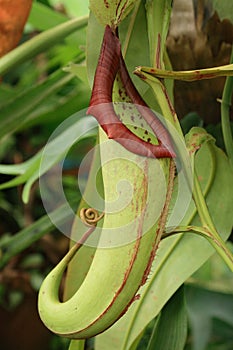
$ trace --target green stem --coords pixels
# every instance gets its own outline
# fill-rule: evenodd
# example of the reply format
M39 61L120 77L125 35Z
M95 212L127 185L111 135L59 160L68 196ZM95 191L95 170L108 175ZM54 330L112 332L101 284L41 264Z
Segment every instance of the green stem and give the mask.
M226 80L222 98L221 109L221 120L223 136L224 141L226 150L226 152L229 158L232 165L233 167L233 142L231 129L230 118L230 112L231 100L233 92L233 77L230 76L226 78ZM230 61L232 64L233 60L233 48Z
M71 341L69 347L69 349L67 350L84 350L85 346L85 340L78 340L74 339L72 340Z
M165 121L167 120L175 127L179 134L183 137L183 135L181 127L175 111L173 107L172 103L169 97L166 89L162 82L160 80L141 70L141 67L139 67L135 69L134 74L138 75L141 79L145 81L152 89L154 93L156 99L159 105L161 112L165 119ZM169 123L167 126L169 132Z
M164 239L173 235L178 234L184 232L189 232L196 233L200 235L209 241L209 242L215 249L232 271L232 256L230 252L226 246L224 241L222 241L220 237L215 238L213 234L207 229L208 228L190 225L188 226L177 226L174 231L170 232L165 232L162 237L162 239ZM230 265L229 263L230 260Z
M219 235L214 225L212 220L203 195L198 179L196 174L194 174L194 183L193 196L201 222L203 226L204 231L209 233L209 236L204 235L208 241L222 258L230 269L233 272L233 257L231 253L228 249L225 243Z
M233 258L231 254L228 250L224 242L221 238L216 230L211 218L203 195L200 186L198 179L196 174L194 174L194 183L193 196L200 219L205 231L209 232L210 236L205 236L205 237L223 259L230 269L233 271ZM179 122L177 118L174 114L171 104L167 97L166 90L162 83L157 79L148 75L148 74L144 72L136 71L136 73L140 73L143 77L152 87L154 91L157 100L164 115L169 121L173 121L173 125L175 125L177 130L181 133L180 126Z
M61 24L38 35L32 39L21 45L1 58L0 61L0 74L2 75L7 73L11 69L15 67L29 59L35 57L35 55L49 48L53 45L59 42L67 36L77 30L87 25L88 16L73 19Z
M211 234L210 233L206 228L192 225L187 225L189 226L177 226L173 231L169 232L165 232L163 235L163 239L179 233L186 232L193 232L197 233L206 238L207 237L211 238Z
M178 80L190 82L197 81L205 79L212 79L223 76L232 76L233 74L233 64L227 64L229 65L220 66L212 68L208 68L195 70L179 71L168 70L160 69L156 67L143 67L145 66L140 67L141 70L155 77L163 79L167 78L168 79Z
M211 218L202 193L199 182L196 175L194 175L194 185L193 196L197 209L200 219L205 230L206 230L210 233L211 237L204 236L209 242L223 259L230 269L233 271L233 258L231 254L228 250L224 242L219 235L216 230ZM136 69L136 73L145 79L148 84L152 86L157 100L164 116L170 121L172 121L179 133L181 134L180 125L178 120L176 116L173 111L173 109L166 93L166 90L162 83L157 78L150 76L146 73Z

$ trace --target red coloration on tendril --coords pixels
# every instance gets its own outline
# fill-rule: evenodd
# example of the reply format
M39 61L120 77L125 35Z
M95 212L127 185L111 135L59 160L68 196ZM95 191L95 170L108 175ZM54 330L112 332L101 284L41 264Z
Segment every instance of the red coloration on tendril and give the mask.
M113 139L119 143L128 150L141 156L161 158L169 157L170 158L175 156L169 137L165 128L155 115L147 108L145 103L134 86L129 76L128 72L121 54L121 47L119 39L109 26L106 26L99 59L96 71L90 104L87 113L93 115L106 133L109 139ZM141 114L151 127L157 136L159 141L159 145L154 145L144 141L133 133L120 121L115 112L112 100L112 93L114 81L119 70L122 81L126 91L133 103L137 104Z

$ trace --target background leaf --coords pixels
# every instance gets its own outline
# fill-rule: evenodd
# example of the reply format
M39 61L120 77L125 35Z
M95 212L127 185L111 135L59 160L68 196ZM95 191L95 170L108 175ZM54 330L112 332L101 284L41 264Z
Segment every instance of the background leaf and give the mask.
M23 229L14 235L10 237L5 241L0 241L0 258L1 256L0 265L0 269L4 267L8 263L10 259L29 247L43 236L54 228L54 224L52 223L50 218L59 225L68 222L70 218L70 206L68 205L75 204L77 207L80 197L77 196L76 200L71 203L62 206L50 213L50 217L47 214L40 218L27 228Z
M31 117L30 113L34 112L35 108L39 106L42 101L50 96L59 90L63 86L69 82L73 79L73 75L66 74L61 71L58 71L52 75L45 81L35 86L28 89L22 93L15 96L6 104L2 104L0 108L0 136L1 140L9 134L12 133L21 127L24 122Z
M74 16L78 17L83 16L88 14L89 10L89 1L85 0L49 0L49 3L54 6L57 5L61 4L63 5L65 9L67 14L72 17Z
M78 113L69 118L68 122L63 124L62 133L51 140L43 150L39 152L31 159L23 164L17 165L15 167L11 165L7 166L7 165L0 166L0 170L2 173L13 174L20 172L19 176L7 182L0 185L0 189L3 189L16 186L25 183L25 186L23 190L23 199L25 203L29 201L29 195L31 187L36 180L50 169L56 164L63 159L69 149L77 140L80 141L86 138L96 136L96 131L97 121L92 117L84 117L77 120ZM69 134L69 142L64 147L64 140ZM47 156L51 153L51 157ZM43 159L46 158L46 163Z
M87 21L87 17L82 17L82 18L70 20L65 22L38 35L34 38L22 44L15 49L4 56L0 60L0 73L1 75L5 74L11 69L15 67L19 64L30 58L35 57L35 55L49 48L53 45L66 37L70 34L86 25Z
M188 285L186 288L187 301L190 324L192 330L193 342L193 350L203 350L212 349L211 344L209 348L207 343L215 342L219 344L224 340L223 349L231 349L233 344L233 301L232 294L228 294L198 287L198 285ZM221 332L217 335L214 331L215 326L213 321L218 319L227 324L223 327L226 331L226 325L231 329L231 336L225 337L223 332L222 334L223 338L221 340Z
M220 19L222 19L226 18L232 21L233 23L233 5L232 1L224 0L211 0L213 5L213 8L218 12Z
M155 324L147 349L148 350L161 349L178 350L182 350L185 346L187 334L187 316L186 305L184 297L184 289L182 286L169 300L161 311L161 315L159 315L158 320Z

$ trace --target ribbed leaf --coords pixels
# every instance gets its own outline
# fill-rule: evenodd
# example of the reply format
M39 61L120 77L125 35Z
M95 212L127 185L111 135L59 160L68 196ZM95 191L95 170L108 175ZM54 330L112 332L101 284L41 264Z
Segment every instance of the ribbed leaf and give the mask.
M8 102L0 107L0 139L11 133L15 131L26 121L29 114L31 112L38 106L40 106L41 102L59 90L60 88L73 79L73 76L62 72L63 71L58 71L50 76L46 81L28 89L22 93L16 95Z
M231 335L232 335L233 325L233 300L232 293L230 294L214 291L213 291L208 288L201 288L197 285L190 285L186 287L187 301L190 324L192 332L193 344L193 350L205 350L210 348L207 345L209 341L213 342L215 336L213 328L213 321L218 319L224 322L231 327ZM232 346L233 337L231 336L231 339L227 346L227 339L225 338L225 342L221 348L222 349L230 349ZM220 341L218 339L218 344Z
M87 117L81 118L77 121L77 115L72 115L73 124L70 125L63 124L64 128L63 132L52 140L51 142L47 144L43 151L38 152L35 156L28 161L22 164L13 166L14 165L4 165L0 166L0 172L7 174L20 174L19 176L7 182L0 185L0 189L10 188L25 183L25 186L23 192L23 198L24 202L27 202L29 198L29 195L32 184L41 176L50 169L53 165L57 163L63 158L67 151L73 144L75 141L83 139L88 137L92 137L96 135L96 128L95 130L97 124L95 119L91 117ZM54 156L46 158L46 161L44 160L46 156L50 151ZM64 143L64 138L68 140L68 141L65 147Z
M182 350L185 344L187 335L187 315L185 299L184 294L184 289L182 286L169 300L163 309L159 317L158 322L156 322L148 345L147 350L161 349L178 350Z
M33 2L32 8L29 16L28 21L34 28L41 31L45 31L55 27L69 20L69 17L59 12L54 10L43 4L38 2ZM85 44L85 34L83 29L79 29L79 30L65 38L66 44L72 45L76 47L78 42L80 46ZM83 13L76 16L79 17L83 16ZM86 12L84 16L89 15ZM75 17L73 14L71 18ZM43 21L40 20L43 18Z
M62 206L50 213L50 217L46 215L42 217L31 225L20 231L5 242L0 243L0 254L1 258L0 263L0 268L4 267L11 258L27 248L42 237L42 236L50 231L54 228L54 224L51 222L51 218L58 224L60 225L67 222L70 216L70 208L67 204ZM77 197L74 203L69 203L70 205L73 204L77 205L79 198Z
M227 18L233 22L233 2L228 0L210 0L212 1L214 10L216 10L218 13L221 19Z

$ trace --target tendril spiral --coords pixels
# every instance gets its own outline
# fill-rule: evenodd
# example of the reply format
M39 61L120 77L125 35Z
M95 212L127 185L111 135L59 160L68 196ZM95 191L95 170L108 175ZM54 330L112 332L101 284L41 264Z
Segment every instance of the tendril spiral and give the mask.
M104 213L99 214L99 213L96 209L92 208L82 208L80 211L80 218L83 223L88 226L96 226L98 221L102 219L104 215Z

